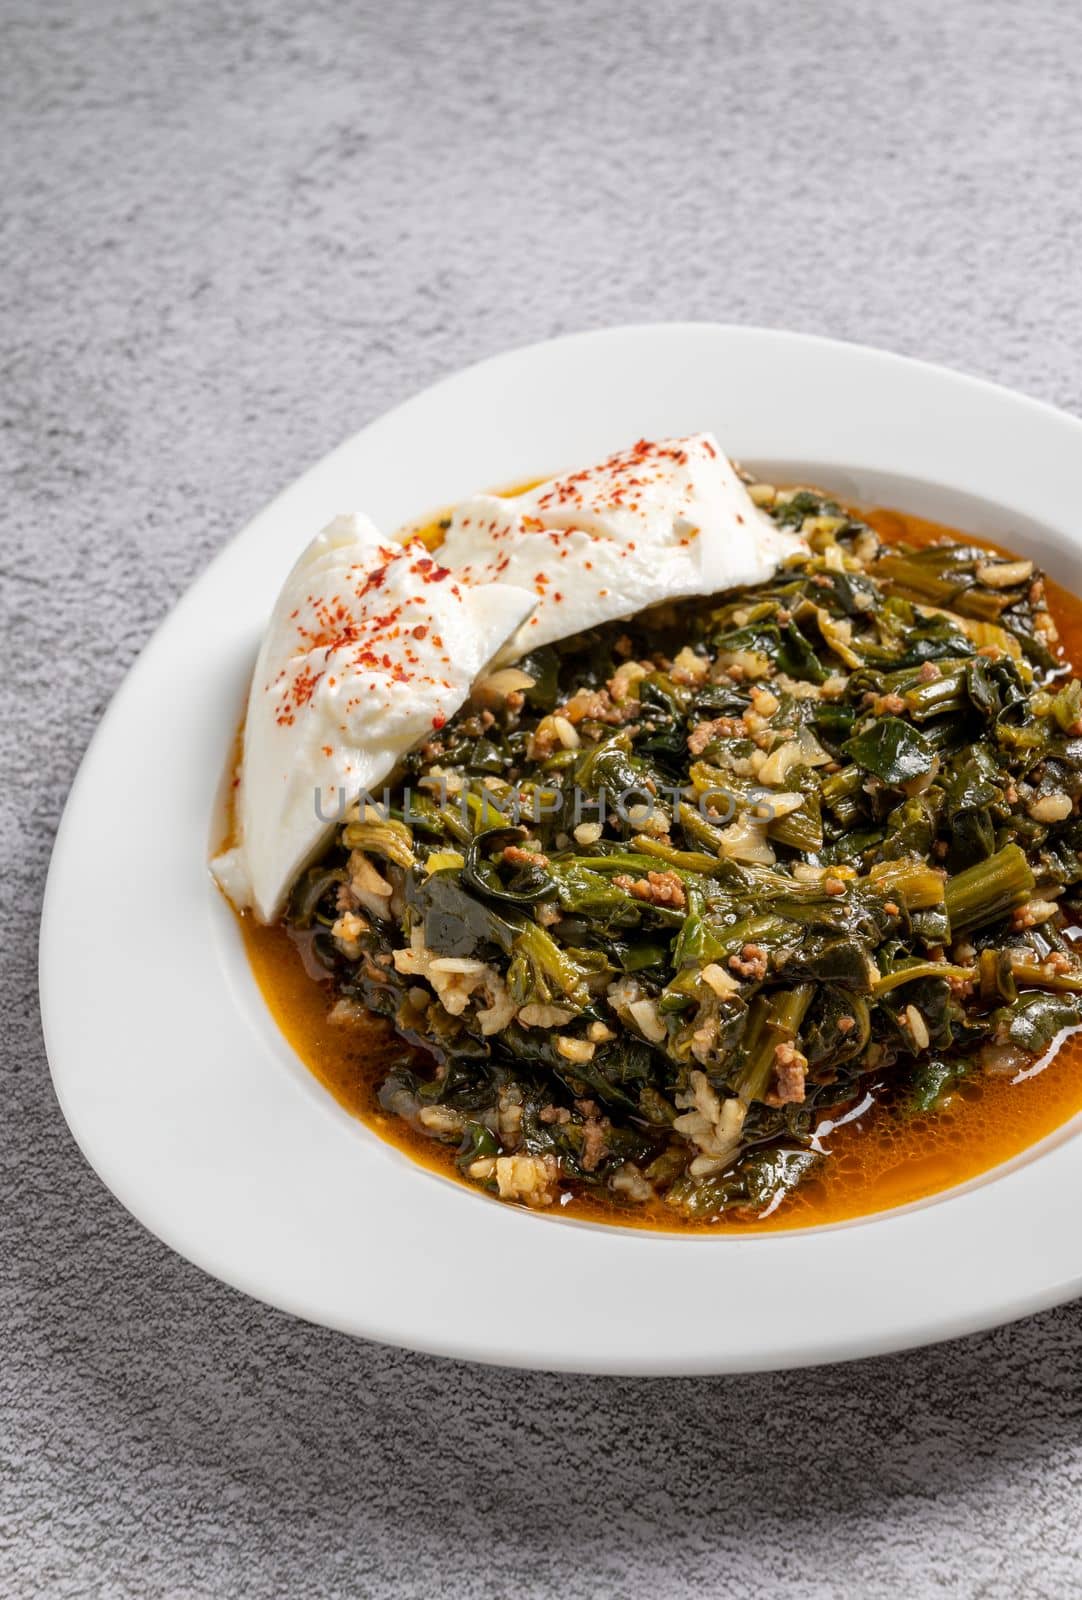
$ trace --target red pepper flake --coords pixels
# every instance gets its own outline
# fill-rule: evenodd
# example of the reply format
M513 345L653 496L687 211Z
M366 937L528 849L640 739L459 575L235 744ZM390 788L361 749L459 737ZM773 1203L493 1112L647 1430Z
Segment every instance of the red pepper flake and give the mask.
M321 671L316 673L305 665L296 675L288 692L293 705L298 708L309 702L322 675Z
M432 719L432 726L434 730L439 731L445 725L447 720L445 716L441 714L435 714Z

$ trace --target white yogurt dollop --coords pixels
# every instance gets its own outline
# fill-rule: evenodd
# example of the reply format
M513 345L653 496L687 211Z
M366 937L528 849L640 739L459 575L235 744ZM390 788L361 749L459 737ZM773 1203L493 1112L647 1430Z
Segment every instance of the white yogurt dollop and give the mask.
M798 536L780 529L752 502L747 489L711 434L639 443L593 467L559 477L517 496L477 495L455 510L440 557L469 581L503 581L535 593L538 608L499 657L510 661L532 649L606 621L627 617L661 600L707 594L768 578L789 554L806 548Z
M461 581L417 539L404 544L386 538L363 516L344 516L329 525L304 551L283 586L259 653L249 698L236 809L236 845L211 863L217 879L234 905L253 908L261 921L275 920L295 879L325 845L347 803L365 791L375 793L409 749L441 728L467 699L473 681L534 608L534 595L511 585Z
M455 510L445 541L434 557L419 540L386 540L363 515L339 517L307 547L283 586L261 647L249 698L236 809L236 843L211 864L232 903L270 922L279 915L295 878L322 851L347 804L363 793L376 794L406 753L442 727L467 700L474 680L490 663L512 661L532 649L608 621L628 617L663 600L703 595L764 580L804 543L759 511L711 434L656 442L643 441L593 467L564 475L516 497L477 495Z

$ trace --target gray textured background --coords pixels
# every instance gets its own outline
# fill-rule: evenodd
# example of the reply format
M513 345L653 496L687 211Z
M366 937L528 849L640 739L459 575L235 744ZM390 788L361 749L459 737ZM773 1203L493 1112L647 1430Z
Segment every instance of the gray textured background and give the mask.
M728 1381L613 1381L491 1372L354 1343L250 1303L170 1255L115 1205L75 1151L50 1092L36 1012L34 934L50 843L65 792L101 710L151 629L219 544L300 469L387 406L456 366L520 341L623 320L699 317L761 322L867 340L986 374L1082 411L1081 13L1076 2L623 4L569 3L136 4L2 0L3 415L2 930L3 1169L0 1196L0 1592L14 1596L736 1596L1067 1596L1082 1586L1079 1305L979 1338L858 1366Z

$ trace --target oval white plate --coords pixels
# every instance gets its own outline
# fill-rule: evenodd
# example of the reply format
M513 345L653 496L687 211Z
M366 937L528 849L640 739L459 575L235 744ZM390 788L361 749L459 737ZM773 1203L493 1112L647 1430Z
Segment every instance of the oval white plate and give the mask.
M1082 423L985 383L868 349L780 332L709 325L656 325L585 334L509 353L444 381L359 433L289 488L228 546L162 625L116 697L81 766L54 849L41 933L41 995L48 1051L59 1101L83 1152L122 1203L171 1247L227 1283L301 1316L356 1334L452 1356L549 1368L652 1375L780 1367L864 1355L967 1332L1056 1303L1082 1291L1082 1158L1071 1128L987 1179L920 1205L844 1226L755 1237L678 1237L583 1225L502 1206L419 1169L343 1112L297 1060L266 1013L228 910L211 886L205 867L211 810L261 628L282 579L302 545L337 511L362 507L387 529L477 490L588 462L636 438L714 429L728 452L784 478L809 476L845 495L950 519L1035 555L1059 580L1079 586Z

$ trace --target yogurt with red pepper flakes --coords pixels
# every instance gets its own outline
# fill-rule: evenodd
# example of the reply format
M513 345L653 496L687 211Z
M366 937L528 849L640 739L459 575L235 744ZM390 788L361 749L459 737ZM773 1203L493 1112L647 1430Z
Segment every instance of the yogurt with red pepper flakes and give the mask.
M628 617L659 601L703 595L766 580L790 554L807 550L799 536L782 530L752 502L747 489L711 433L657 442L642 440L593 467L555 478L517 496L477 495L456 509L440 552L441 559L470 581L502 581L534 592L538 605L525 625L501 652L500 661L510 661L530 650L602 623Z
M558 477L518 496L476 495L457 509L436 557L421 542L386 539L363 515L338 518L311 543L285 582L261 648L249 699L236 810L236 844L211 863L218 881L233 903L270 922L280 914L293 881L324 847L347 804L385 782L405 755L464 705L474 681L491 662L512 662L529 650L671 599L703 595L764 580L804 544L759 510L712 435L635 444L593 467Z
M236 845L213 860L212 869L230 901L268 923L278 917L294 879L326 844L348 802L383 783L405 753L445 723L467 699L474 680L535 607L534 594L509 584L462 582L416 538L404 544L383 537L368 519L356 515L337 518L307 547L284 584L260 650L249 696L235 814Z

